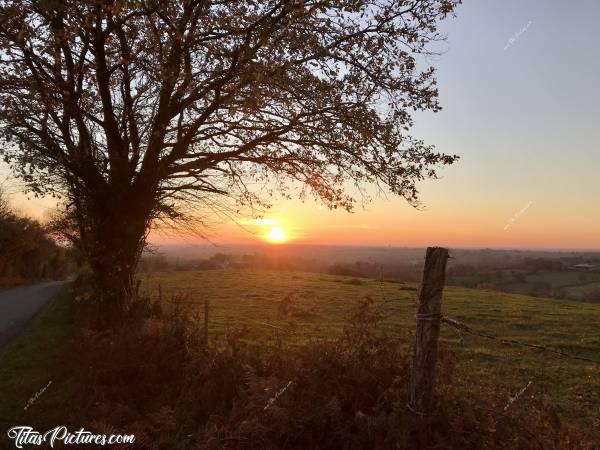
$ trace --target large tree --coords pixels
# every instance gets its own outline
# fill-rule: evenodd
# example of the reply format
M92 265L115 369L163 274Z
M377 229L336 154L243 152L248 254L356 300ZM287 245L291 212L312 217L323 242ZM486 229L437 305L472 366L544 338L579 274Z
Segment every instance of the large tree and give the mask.
M104 302L119 308L131 292L132 276L152 220L181 217L183 204L210 208L226 197L246 204L261 198L257 182L281 190L293 180L330 206L351 209L355 201L345 187L374 183L414 203L418 202L416 182L436 175L436 167L454 162L455 156L441 154L408 134L411 122L410 110L439 110L434 69L424 63L435 42L443 38L436 29L439 21L452 13L459 0L263 0L0 0L0 126L5 140L1 152L35 192L66 195Z

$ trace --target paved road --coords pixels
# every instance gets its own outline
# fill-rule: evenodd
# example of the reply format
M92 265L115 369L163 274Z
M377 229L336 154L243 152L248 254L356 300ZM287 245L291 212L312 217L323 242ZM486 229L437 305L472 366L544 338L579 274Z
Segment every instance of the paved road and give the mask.
M66 282L57 281L22 287L0 292L0 348L8 342L20 334L26 327L33 318L61 289Z

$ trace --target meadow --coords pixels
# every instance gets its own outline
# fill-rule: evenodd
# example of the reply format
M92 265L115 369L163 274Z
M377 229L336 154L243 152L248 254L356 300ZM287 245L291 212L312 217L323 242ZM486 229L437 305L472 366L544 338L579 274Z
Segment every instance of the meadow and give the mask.
M497 282L498 288L503 291L513 293L527 293L532 291L537 286L543 285L548 289L557 293L556 297L584 300L586 295L593 292L597 292L600 288L600 273L596 271L582 271L564 270L560 271L552 270L541 270L531 274L524 275L521 281L510 280L508 276L506 281Z
M210 339L224 339L228 333L242 332L246 340L261 345L301 345L311 340L332 338L342 333L344 324L357 301L368 297L381 307L385 315L381 331L404 336L408 352L415 325L414 318L418 288L416 284L297 272L228 270L140 273L142 293L156 299L161 291L162 301L174 303L186 313L197 316L198 327L202 326L205 299L210 302L209 329ZM441 326L442 352L454 361L454 367L460 374L465 395L479 391L505 392L507 400L531 381L531 386L519 401L525 401L532 396L546 401L555 408L559 416L600 428L600 365L525 347L504 345L496 341L458 332L447 326ZM443 311L445 315L465 323L476 330L500 337L540 345L600 361L600 305L531 297L520 295L453 287L444 290Z

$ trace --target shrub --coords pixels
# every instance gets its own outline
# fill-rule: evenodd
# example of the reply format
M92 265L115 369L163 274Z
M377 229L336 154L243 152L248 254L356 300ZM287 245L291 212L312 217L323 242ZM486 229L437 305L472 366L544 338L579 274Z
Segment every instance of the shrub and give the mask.
M0 190L0 286L5 286L27 282L52 279L64 279L70 271L74 269L70 251L56 244L39 222L33 219L21 216L11 210Z
M263 348L244 341L244 330L232 330L224 341L205 344L196 321L176 309L158 307L143 299L133 302L125 322L108 331L98 332L89 329L82 331L80 360L93 426L102 429L119 429L136 435L139 447L146 449L322 449L407 448L481 449L589 448L581 432L561 423L548 405L525 400L509 412L502 412L506 400L493 393L483 397L465 396L464 380L455 373L453 354L443 347L440 351L439 373L434 411L426 420L406 407L410 374L410 358L405 350L407 342L386 334L379 325L383 315L377 304L369 298L359 302L341 338L314 341L304 346L288 348L281 344Z

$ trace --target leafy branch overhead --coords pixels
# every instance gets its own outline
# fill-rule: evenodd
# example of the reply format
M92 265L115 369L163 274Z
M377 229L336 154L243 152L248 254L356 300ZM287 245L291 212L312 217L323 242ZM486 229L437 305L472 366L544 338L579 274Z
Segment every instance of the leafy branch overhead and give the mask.
M411 110L439 110L433 68L420 68L416 56L429 53L440 35L436 30L437 22L453 12L458 0L281 1L131 0L0 0L0 131L5 139L0 151L35 192L67 196L67 223L75 226L75 236L94 273L101 303L120 308L133 293L133 275L150 226L157 219L175 221L178 226L195 226L190 216L202 220L207 213L235 214L241 206L265 205L270 195L278 191L288 196L290 186L302 185L301 196L311 193L331 207L351 210L356 201L345 187L374 184L417 204L417 181L436 176L436 167L454 162L455 156L441 154L408 134Z
M409 136L410 110L440 110L433 68L419 68L415 56L431 52L430 45L443 37L436 31L437 22L452 13L458 1L200 1L0 0L0 126L7 143L0 150L36 191L84 196L94 191L108 197L148 194L152 199L151 214L156 217L184 199L209 204L216 193L249 202L255 194L249 186L256 182L296 180L331 206L351 209L355 200L343 191L345 183L376 183L414 203L418 202L416 181L436 175L435 167L453 162L456 157L437 153L429 146Z

